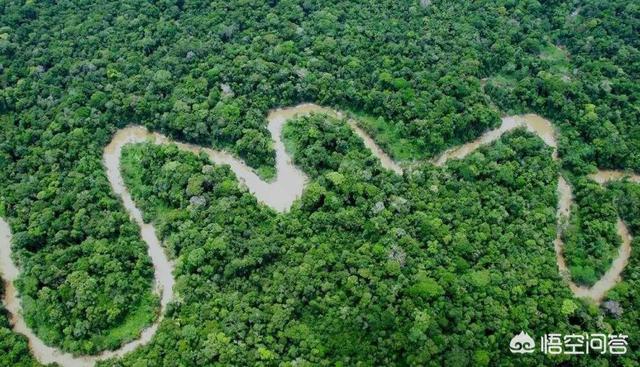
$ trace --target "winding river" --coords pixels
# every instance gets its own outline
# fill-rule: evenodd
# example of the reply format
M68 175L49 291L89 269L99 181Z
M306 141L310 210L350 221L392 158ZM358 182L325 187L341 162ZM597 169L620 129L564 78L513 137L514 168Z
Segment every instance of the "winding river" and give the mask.
M112 140L104 149L103 161L108 179L115 194L119 197L132 220L138 224L142 238L148 246L148 252L154 266L154 290L160 297L160 315L153 324L143 330L139 338L113 351L107 351L94 356L74 356L46 345L25 323L18 294L14 284L19 274L19 270L12 261L10 228L6 222L0 218L0 272L5 283L4 303L10 315L10 321L14 331L27 337L30 349L36 359L43 364L55 362L64 367L79 367L92 366L98 361L122 356L151 341L163 319L167 306L173 298L173 262L166 256L152 223L144 223L141 211L135 204L123 181L120 168L121 151L125 145L150 141L156 144L174 144L183 150L195 153L205 153L215 164L226 164L260 201L280 212L285 212L302 193L308 179L304 173L293 164L281 139L281 133L285 122L295 116L317 113L324 113L343 118L340 112L313 104L302 104L291 108L272 110L268 116L268 129L273 137L276 154L276 178L269 182L263 180L242 161L228 153L190 144L176 142L161 134L150 132L141 126L131 126L117 131ZM632 238L624 222L618 218L617 228L623 242L618 255L602 278L590 288L582 287L571 281L563 255L562 229L569 217L573 199L570 186L560 174L558 181L557 235L554 244L559 271L576 297L588 298L597 303L601 302L607 291L617 283L630 255ZM430 162L437 166L444 166L449 160L462 158L484 145L499 139L503 134L517 128L525 128L538 136L549 146L553 148L553 159L558 160L556 133L550 122L536 115L529 115L503 117L501 126L484 134L474 141L446 151ZM350 118L348 124L378 159L385 168L402 175L402 167L390 157ZM640 182L640 175L629 175L623 172L602 170L590 177L601 184L626 177L635 182Z

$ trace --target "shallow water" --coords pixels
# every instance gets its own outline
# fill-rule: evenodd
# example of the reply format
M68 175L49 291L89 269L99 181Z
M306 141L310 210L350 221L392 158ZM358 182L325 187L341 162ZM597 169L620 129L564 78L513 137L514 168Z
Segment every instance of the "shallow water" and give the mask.
M558 225L557 233L554 243L557 265L560 273L565 280L576 297L592 299L595 303L600 303L608 291L620 281L620 276L626 265L630 256L632 238L625 223L619 217L617 223L617 231L622 240L622 244L608 271L591 287L579 286L571 280L570 273L563 255L564 244L562 240L562 232L569 219L573 199L571 187L563 177L559 176L557 189L558 197L557 217ZM552 158L557 161L557 142L553 125L547 120L535 114L512 116L503 118L501 126L497 129L488 132L482 135L477 139L461 146L449 149L432 161L436 166L442 166L451 159L460 159L471 153L482 146L496 141L505 133L514 129L523 127L539 137L549 146L553 148ZM601 184L626 178L634 182L640 182L640 176L619 171L599 170L596 174L589 175L592 179Z
M151 341L163 319L167 306L174 296L173 262L168 259L152 224L144 223L141 211L136 206L123 181L120 166L122 148L128 144L150 141L156 144L174 144L180 149L195 153L205 153L215 164L226 164L260 201L278 211L283 212L289 209L294 201L301 195L308 180L305 174L294 165L281 140L282 129L286 121L296 116L317 112L342 117L340 112L312 104L303 104L290 108L272 110L268 116L268 128L273 138L276 155L276 178L269 183L263 180L241 160L226 152L174 141L159 133L153 133L140 126L132 126L119 130L104 150L103 159L108 179L115 194L121 198L124 208L140 228L141 237L148 246L148 252L154 266L155 292L160 295L160 315L155 322L144 330L139 338L114 351L107 351L95 356L84 356L76 357L45 345L24 322L18 295L13 284L19 273L11 258L11 236L9 226L0 217L0 271L5 282L5 305L10 314L13 330L27 337L31 351L38 361L45 364L55 362L65 367L76 367L93 366L96 361L122 356ZM559 270L576 296L588 298L598 303L619 280L621 273L628 261L631 250L631 236L624 222L619 219L616 227L623 241L618 255L605 275L591 288L581 287L572 282L563 255L562 230L569 217L573 200L571 187L563 177L558 176L558 206L557 210L558 230L554 245ZM557 159L555 131L550 122L537 115L527 115L504 117L499 128L486 133L474 141L446 151L432 161L434 165L442 166L452 159L462 158L484 145L496 141L505 133L517 128L525 128L538 136L553 149L553 158ZM347 120L348 124L380 161L382 166L402 175L401 165L394 161L352 120ZM590 177L601 184L628 176L633 181L640 182L640 176L616 171L600 171Z
M437 166L443 166L449 159L461 159L483 146L498 140L506 133L518 128L524 128L538 136L549 146L553 148L553 158L557 159L557 151L556 153L557 143L555 137L555 130L550 122L535 114L528 114L524 115L510 116L502 118L501 124L497 129L491 130L483 134L478 138L466 144L448 149L431 161Z
M379 160L382 166L385 168L393 171L397 174L403 174L403 170L399 164L397 163L379 147L375 141L361 128L358 126L356 120L350 119L347 121L353 130L362 140L364 144Z
M640 183L640 175L635 174L631 173L627 173L622 171L604 170L599 170L598 172L589 176L593 180L601 184L606 184L607 182L620 180L627 179L632 182Z
M269 123L268 128L275 143L276 157L281 157L281 159L277 159L277 165L278 175L281 171L284 176L288 176L287 172L291 169L291 158L285 150L284 145L281 140L281 131L286 121L296 116L301 116L313 113L322 113L339 118L343 118L343 113L332 109L309 103L305 103L291 108L279 109L274 110L269 114L268 119ZM352 129L362 140L365 146L377 157L384 168L391 170L398 174L402 174L402 168L388 155L378 145L363 129L359 127L354 119L348 119L347 122Z

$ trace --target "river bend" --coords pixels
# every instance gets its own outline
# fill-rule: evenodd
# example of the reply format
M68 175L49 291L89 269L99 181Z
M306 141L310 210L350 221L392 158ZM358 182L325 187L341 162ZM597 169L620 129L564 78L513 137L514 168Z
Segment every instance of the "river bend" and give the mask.
M173 300L173 262L166 256L153 224L143 222L143 216L124 184L120 168L120 159L124 145L150 141L156 144L175 144L180 150L206 154L215 164L226 164L257 198L261 202L280 212L288 210L296 199L300 197L308 180L305 174L292 163L292 159L286 151L281 138L282 129L286 121L296 116L314 113L325 113L338 117L344 116L341 112L313 104L302 104L294 107L274 110L268 114L268 129L272 136L276 153L276 178L269 182L263 180L241 160L226 152L174 141L161 134L152 132L141 126L130 126L117 131L112 140L104 149L103 160L107 176L113 191L121 200L131 219L139 226L142 239L148 246L148 252L154 267L154 290L160 297L160 314L152 325L144 329L138 339L125 344L116 350L103 352L94 356L75 356L46 345L27 325L23 317L19 296L14 284L19 274L19 270L12 261L10 228L6 222L0 217L0 272L5 284L4 304L10 315L10 322L14 331L27 337L31 352L40 363L46 364L55 362L64 367L89 367L101 360L120 357L150 342L163 319L167 306ZM618 218L617 229L622 239L622 245L609 270L590 288L579 286L572 281L563 255L562 228L568 219L573 201L571 187L560 174L558 181L557 233L554 245L559 271L576 297L588 298L599 304L610 289L617 283L630 255L632 238L624 222ZM558 160L556 132L550 122L534 114L504 117L500 127L487 132L472 142L447 150L430 162L437 166L444 166L449 160L463 158L480 147L495 141L505 133L517 128L524 128L541 138L549 146L553 148L553 159ZM348 119L347 123L362 140L365 145L380 161L383 167L402 175L401 165L391 159L353 119ZM632 181L640 183L640 176L627 174L623 172L601 170L590 177L601 184L626 177Z

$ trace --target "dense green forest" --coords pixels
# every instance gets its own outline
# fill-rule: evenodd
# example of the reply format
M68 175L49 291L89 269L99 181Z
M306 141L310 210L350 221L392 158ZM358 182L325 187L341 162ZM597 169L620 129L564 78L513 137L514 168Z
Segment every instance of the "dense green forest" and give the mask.
M509 135L499 142L441 170L427 164L415 168L405 179L383 170L346 123L319 115L290 122L284 134L295 154L295 161L314 180L289 214L279 215L257 203L252 195L236 185L230 170L210 166L207 158L149 144L131 146L124 152L125 176L136 201L156 224L171 253L179 259L177 270L179 302L154 344L111 365L161 365L175 361L188 365L227 363L242 365L277 364L288 361L303 365L361 364L368 365L490 365L490 361L541 363L545 359L514 357L505 347L516 329L553 330L564 333L601 328L633 330L636 320L626 318L603 320L599 309L574 299L566 286L562 288L551 243L555 234L555 211L557 167L551 159L551 151L538 139L520 131ZM589 365L606 362L565 357L558 360ZM206 205L195 205L189 200L194 194L206 198ZM618 287L616 297L622 299L631 295L628 288Z
M352 112L388 153L401 160L425 159L498 125L503 114L536 112L553 122L559 131L559 165L537 138L518 131L465 159L439 170L424 162L402 177L383 170L345 123L321 116L295 120L284 131L297 163L313 180L289 214L281 215L258 203L225 167L209 167L208 160L167 147L135 145L125 151L125 177L147 220L156 222L170 254L177 262L177 295L153 343L111 366L210 365L535 365L567 362L586 366L637 365L640 360L640 256L634 251L620 283L608 296L625 310L619 318L574 298L558 274L552 243L555 233L555 187L558 169L568 173L577 199L567 236L567 260L576 281L591 285L606 269L620 242L614 230L618 213L640 237L640 190L635 183L615 183L603 188L584 177L598 167L640 172L640 3L626 0L525 1L503 0L466 2L434 0L335 1L314 0L224 1L146 0L98 1L8 0L0 3L0 205L0 213L12 224L14 253L21 268L19 287L26 320L43 340L66 351L94 354L132 339L156 317L157 301L152 292L153 269L138 231L108 184L101 161L103 148L117 129L135 122L183 141L225 149L241 157L265 178L273 178L275 157L265 118L269 109L310 101ZM515 356L508 353L508 339L523 328L533 333L599 331L629 333L630 352L624 357ZM0 311L0 366L33 365L25 339L10 331L5 313ZM207 206L195 207L189 199L204 195Z
M31 357L28 347L27 341L20 336L12 332L6 312L2 304L0 304L0 366L7 366L23 367L32 366L36 366L37 364ZM0 292L1 297L4 292Z
M585 178L574 179L574 194L577 206L572 214L569 228L565 233L565 257L569 264L573 278L579 283L591 285L597 281L610 266L612 261L617 255L620 244L620 238L616 231L617 211L613 193L594 182Z
M557 325L561 319L529 320L528 311L513 314L499 306L504 299L543 301L546 292L572 298L566 288L553 286L558 280L552 249L544 246L551 238L555 221L553 209L555 169L547 150L536 139L517 137L518 143L500 145L492 158L479 154L470 159L470 165L460 164L449 172L417 171L406 181L383 170L346 125L317 116L294 121L284 135L295 140L296 162L315 179L290 214L276 217L275 213L262 213L254 198L229 184L214 171L202 177L200 195L207 197L207 208L190 207L186 191L194 177L198 178L207 162L170 148L159 148L151 145L131 147L125 154L131 172L139 172L144 181L130 182L136 200L146 213L159 213L156 208L173 211L153 217L170 248L181 245L178 293L191 295L174 317L180 325L196 317L195 324L211 326L193 332L200 337L179 340L189 350L226 350L232 357L199 355L181 356L184 363L221 361L253 366L262 359L297 360L304 364L326 364L332 361L393 364L404 360L413 364L425 363L439 354L456 346L471 323L493 328L494 337L483 341L477 339L458 346L473 353L455 353L457 358L482 357L506 339L511 328L502 329L503 317ZM485 177L495 177L502 164L485 165L501 158L508 168L513 163L512 176L532 183L532 188L512 191ZM510 216L500 207L519 200L530 204L539 219L530 229L518 216ZM501 258L516 236L515 232L540 237L513 254L514 262L491 260L492 254ZM484 288L493 282L513 282L514 288L487 300ZM530 264L532 273L513 270L519 268L517 258L538 250L538 260ZM495 326L484 325L484 306L502 315ZM218 347L225 340L245 340L241 347ZM488 235L498 229L503 239L489 246ZM473 197L499 201L482 207ZM506 277L492 264L513 268ZM472 183L464 179L474 162L478 171L468 176ZM539 286L522 287L526 279L534 279ZM458 301L460 308L447 313L448 304ZM459 312L469 307L476 308L476 313ZM500 220L516 220L512 228ZM469 202L458 201L457 196L469 197ZM482 224L484 231L470 230ZM152 365L163 361L150 359ZM237 211L243 216L228 215Z

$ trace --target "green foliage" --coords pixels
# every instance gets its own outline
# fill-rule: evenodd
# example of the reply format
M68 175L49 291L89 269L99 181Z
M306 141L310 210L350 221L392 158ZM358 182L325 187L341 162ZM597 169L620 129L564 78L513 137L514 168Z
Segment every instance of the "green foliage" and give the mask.
M397 127L390 122L381 117L375 117L360 113L355 112L353 114L362 128L369 134L375 138L376 143L380 146L396 160L403 161L426 158L433 154L429 149L439 149L433 146L426 146L425 142L421 139L415 139L404 137Z
M415 284L409 288L409 293L413 295L421 297L425 299L430 299L435 298L444 294L444 289L438 284L436 280L427 276L426 272L419 272L415 278Z
M164 240L179 261L176 273L181 301L148 349L139 350L120 361L103 364L131 366L143 361L156 366L164 363L256 365L262 363L297 363L316 365L361 363L375 365L470 363L489 366L498 361L517 362L506 346L514 332L526 324L531 334L551 328L560 332L578 332L595 328L599 316L590 314L582 303L571 300L571 294L558 275L552 243L555 231L555 196L557 167L551 159L551 151L540 140L518 130L475 155L440 170L424 164L402 179L382 168L343 121L319 115L295 119L285 129L286 142L296 149L295 161L313 178L307 189L288 214L279 215L257 203L254 197L234 184L222 189L222 182L235 182L230 171L224 167L202 168L210 164L205 159L165 146L142 144L126 148L124 161L133 166L124 172L137 173L141 180L128 180L135 200L145 212L150 212ZM202 177L207 206L195 209L188 204L190 177ZM507 166L511 171L516 187L497 176ZM473 177L464 175L470 165L476 166ZM528 312L534 299L541 312ZM172 161L171 176L161 168ZM328 152L320 158L315 153L321 148ZM184 214L166 217L166 210ZM169 339L180 347L169 349ZM242 344L229 342L241 338Z
M572 210L570 224L564 234L565 240L564 254L573 278L576 282L590 286L596 282L609 268L613 259L617 256L621 241L616 229L616 223L618 216L613 197L613 192L586 178L577 178L571 181L574 185L574 199L576 204Z
M1 303L0 306L0 365L3 366L28 367L40 366L31 356L28 347L28 342L23 336L19 336L11 331L7 316L9 316ZM4 293L4 284L0 284L0 297L2 297Z
M617 210L636 235L640 227L638 189L629 183L603 190L581 178L596 166L640 171L639 86L640 70L637 3L626 1L435 1L423 8L418 1L149 1L127 0L89 3L35 1L3 3L0 21L0 178L1 215L11 219L15 251L22 271L19 283L27 321L46 342L77 353L94 353L127 340L153 317L152 267L137 231L109 187L102 166L102 150L115 130L133 122L183 141L230 150L267 178L273 177L275 157L265 119L268 109L309 101L362 114L364 126L394 158L426 158L496 126L502 113L536 112L549 118L560 130L561 167L572 174L578 204L567 235L567 256L574 278L588 284L600 276L617 245L613 222ZM562 313L563 302L572 296L558 276L553 252L557 167L540 141L520 131L442 171L423 164L402 178L383 170L343 122L314 115L294 122L283 132L296 161L313 180L289 214L280 216L257 204L254 197L241 189L228 169L201 170L207 162L167 147L136 146L124 151L123 174L146 219L153 219L177 264L179 299L151 345L109 365L363 365L522 364L505 349L513 333L526 327L533 333L598 331L603 323L629 336L631 353L624 357L596 356L596 364L635 365L640 360L637 305L640 301L639 252L635 251L612 297L620 301L625 313L617 320L574 301L577 308L569 316ZM9 331L5 317L0 317L0 365L31 365L24 339ZM204 196L207 206L188 205L192 196ZM575 358L563 363L592 366L592 360ZM547 365L550 361L533 356L531 365Z
M574 314L574 313L578 308L578 307L575 302L569 299L565 299L564 301L563 299L561 310L562 314L566 316L570 316Z

